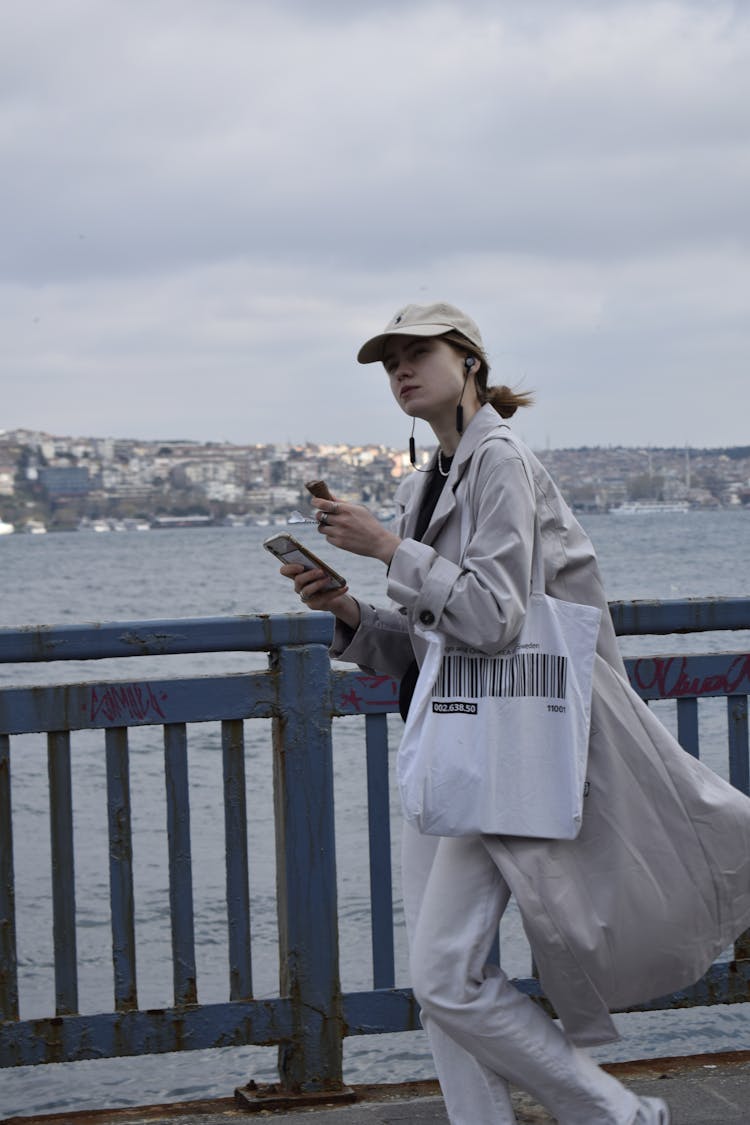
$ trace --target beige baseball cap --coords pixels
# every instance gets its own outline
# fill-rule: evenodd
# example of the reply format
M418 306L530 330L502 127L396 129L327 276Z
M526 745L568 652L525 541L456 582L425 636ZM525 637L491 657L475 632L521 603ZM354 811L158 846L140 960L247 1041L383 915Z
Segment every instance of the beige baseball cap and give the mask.
M389 337L401 335L410 336L436 336L451 333L458 333L484 353L484 347L479 330L475 322L455 306L442 302L428 305L409 304L397 312L386 327L383 332L368 340L360 349L357 357L359 362L363 364L382 361L385 344Z

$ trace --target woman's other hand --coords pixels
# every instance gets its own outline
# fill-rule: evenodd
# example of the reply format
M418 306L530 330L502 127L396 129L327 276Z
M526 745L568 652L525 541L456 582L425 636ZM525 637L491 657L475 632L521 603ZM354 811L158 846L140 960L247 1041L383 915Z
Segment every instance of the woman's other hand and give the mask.
M333 545L349 552L379 559L388 565L396 549L401 541L399 537L386 529L374 515L364 506L339 501L314 498L313 505L317 510L318 530Z

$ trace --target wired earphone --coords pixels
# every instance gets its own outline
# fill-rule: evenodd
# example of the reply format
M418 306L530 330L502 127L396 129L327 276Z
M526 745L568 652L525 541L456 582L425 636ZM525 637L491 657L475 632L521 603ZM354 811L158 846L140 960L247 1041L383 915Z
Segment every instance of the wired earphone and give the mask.
M466 369L462 391L456 409L456 429L459 434L463 434L463 412L462 401L471 370L475 365L477 361L474 357L467 356L464 361L465 370ZM414 433L416 419L414 417L411 434L409 440L409 456L410 462L413 468L420 472L428 472L431 470L419 468L416 464L416 451ZM442 475L446 476L448 473L443 471L440 461L440 450L438 450L438 468Z

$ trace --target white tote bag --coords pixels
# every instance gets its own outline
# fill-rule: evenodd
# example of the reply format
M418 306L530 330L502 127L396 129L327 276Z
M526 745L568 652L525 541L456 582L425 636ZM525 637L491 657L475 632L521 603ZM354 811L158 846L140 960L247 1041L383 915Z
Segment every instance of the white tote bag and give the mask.
M538 514L535 518L531 592L522 630L511 646L494 656L450 642L438 631L416 628L428 645L398 751L397 774L405 819L423 834L451 836L493 834L564 839L575 838L581 826L589 737L593 664L601 614L600 608L562 601L546 595Z

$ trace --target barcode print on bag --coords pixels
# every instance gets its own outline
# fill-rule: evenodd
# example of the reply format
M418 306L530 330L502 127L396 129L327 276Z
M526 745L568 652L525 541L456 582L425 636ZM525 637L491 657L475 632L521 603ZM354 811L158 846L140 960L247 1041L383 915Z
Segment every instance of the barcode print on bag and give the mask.
M460 654L444 656L439 674L431 695L442 698L516 697L529 696L564 699L566 693L567 657L538 653L517 653L506 657L470 657Z

